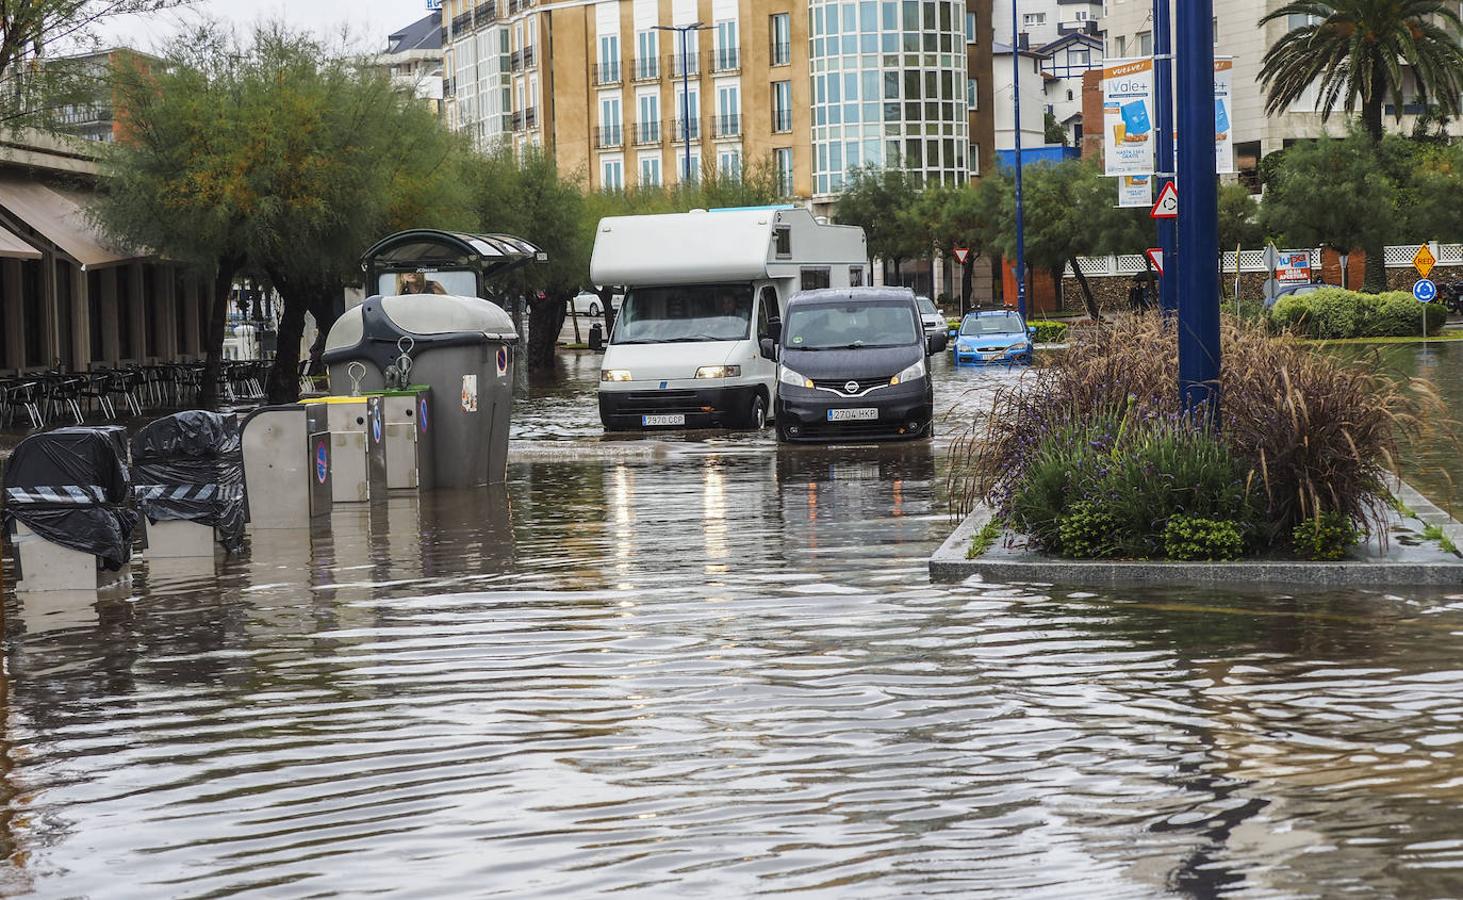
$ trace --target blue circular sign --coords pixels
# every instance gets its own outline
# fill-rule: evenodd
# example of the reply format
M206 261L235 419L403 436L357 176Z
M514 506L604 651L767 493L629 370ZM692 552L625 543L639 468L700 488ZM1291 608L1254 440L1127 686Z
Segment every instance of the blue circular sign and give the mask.
M1425 303L1429 303L1435 300L1438 295L1438 289L1436 284L1429 279L1424 278L1417 281L1413 287L1413 295L1420 302Z
M320 484L324 484L327 480L329 468L328 449L324 440L317 441L315 456L315 473L317 480Z
M380 443L382 439L382 420L380 414L373 414L371 417L371 426L373 443Z
M419 426L421 433L426 434L429 428L428 421L428 401L426 397L422 396L419 403Z

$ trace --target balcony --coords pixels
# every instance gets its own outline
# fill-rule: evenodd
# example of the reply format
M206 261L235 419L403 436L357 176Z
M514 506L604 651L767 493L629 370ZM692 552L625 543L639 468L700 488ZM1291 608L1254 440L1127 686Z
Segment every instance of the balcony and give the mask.
M633 69L634 81L649 81L658 80L660 75L659 59L655 57L635 59Z
M515 111L509 116L505 116L509 126L509 130L513 132L519 132L524 129L525 121L524 113L520 111Z
M666 57L666 68L674 78L679 79L685 76L697 76L699 72L699 55L693 51L685 57L685 71L682 70L682 57L678 54Z
M535 64L535 50L533 46L529 46L511 53L509 59L509 67L511 72L517 72L533 68Z
M595 148L602 150L623 148L623 128L618 125L601 126L595 129Z
M687 121L682 119L672 120L671 137L674 142L685 143ZM700 139L702 132L700 119L689 120L690 136L693 141Z
M792 122L793 118L791 109L778 109L774 108L772 115L772 131L775 133L787 133L792 131Z
M634 133L635 142L636 146L647 146L658 145L661 140L661 127L659 119L637 123Z
M497 18L497 7L496 2L491 2L478 5L473 12L474 19L476 25L481 26L494 22Z
M452 23L452 33L457 34L470 30L472 26L472 16L471 12L466 12L453 18Z
M741 115L735 115L719 116L713 117L714 138L719 139L736 138L741 136Z
M713 56L713 73L734 73L739 71L739 49L735 47L723 47L715 50Z
M595 84L599 86L615 85L621 83L621 66L618 60L602 62L594 66Z
M532 0L509 0L508 9L510 15L515 15L529 8L532 4Z
M523 113L524 124L526 129L535 129L538 123L536 107L528 107Z
M774 42L771 46L770 51L770 65L777 66L789 65L791 61L791 44L786 42L778 43Z

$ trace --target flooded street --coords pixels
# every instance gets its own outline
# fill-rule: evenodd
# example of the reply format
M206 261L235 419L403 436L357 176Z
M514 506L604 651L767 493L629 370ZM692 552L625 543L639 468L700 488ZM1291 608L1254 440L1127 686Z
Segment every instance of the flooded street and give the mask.
M520 404L507 487L400 498L374 510L340 508L316 535L256 533L252 554L206 574L139 564L131 592L76 611L7 599L0 819L5 895L147 897L360 895L562 897L614 892L633 896L1040 897L1439 897L1463 895L1463 594L1427 591L1310 593L1135 590L1104 594L986 584L930 585L925 560L951 530L943 493L947 441L1010 373L935 369L942 420L936 446L778 450L770 432L609 439L611 445L656 446L655 458L534 459L536 446L601 439L593 396L599 357L567 355L563 377ZM1426 369L1463 397L1461 347Z

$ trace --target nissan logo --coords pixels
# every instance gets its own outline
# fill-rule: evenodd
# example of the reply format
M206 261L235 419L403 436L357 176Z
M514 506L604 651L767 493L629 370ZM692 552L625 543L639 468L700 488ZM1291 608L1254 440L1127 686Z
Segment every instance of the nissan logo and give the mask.
M849 381L844 386L846 394L854 394L858 392L859 388L858 382L854 381Z

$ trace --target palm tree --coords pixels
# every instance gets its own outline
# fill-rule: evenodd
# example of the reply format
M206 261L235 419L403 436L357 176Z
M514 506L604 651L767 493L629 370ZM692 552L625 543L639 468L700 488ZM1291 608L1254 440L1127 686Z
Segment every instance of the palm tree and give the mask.
M1405 72L1410 69L1415 99L1446 115L1457 115L1463 105L1463 46L1459 46L1463 25L1456 2L1437 0L1296 0L1266 15L1259 24L1300 15L1307 22L1282 36L1264 56L1260 77L1267 90L1267 114L1279 114L1302 97L1312 85L1319 84L1318 111L1325 122L1339 105L1351 116L1360 109L1362 124L1374 147L1384 139L1384 105L1390 100L1399 121L1404 109ZM1386 289L1384 246L1366 246L1366 291Z
M1297 0L1261 18L1260 24L1293 16L1305 16L1308 23L1286 33L1265 54L1260 77L1267 90L1267 112L1272 115L1282 112L1319 81L1320 91L1318 109L1324 122L1340 104L1348 115L1360 111L1364 127L1374 143L1382 141L1384 105L1390 99L1399 120L1403 111L1404 68L1410 68L1418 102L1431 103L1447 115L1457 115L1463 102L1463 52L1459 36L1463 31L1457 3L1421 0Z

